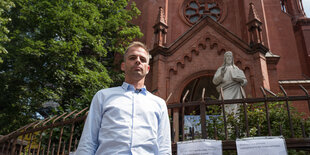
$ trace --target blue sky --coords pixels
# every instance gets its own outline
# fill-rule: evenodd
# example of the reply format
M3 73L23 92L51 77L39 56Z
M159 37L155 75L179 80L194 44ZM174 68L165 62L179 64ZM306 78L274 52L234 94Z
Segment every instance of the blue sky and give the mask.
M304 11L305 11L307 17L310 18L310 0L302 0L303 2Z

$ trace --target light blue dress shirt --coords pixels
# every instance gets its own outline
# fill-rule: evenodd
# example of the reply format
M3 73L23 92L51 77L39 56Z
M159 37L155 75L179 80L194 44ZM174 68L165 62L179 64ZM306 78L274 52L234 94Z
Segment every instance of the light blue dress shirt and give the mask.
M165 101L149 92L143 87L140 92L135 90L134 86L124 82L122 86L99 90L93 98L83 131L76 154L77 155L115 155L156 155L171 154L171 147L170 126L167 108Z

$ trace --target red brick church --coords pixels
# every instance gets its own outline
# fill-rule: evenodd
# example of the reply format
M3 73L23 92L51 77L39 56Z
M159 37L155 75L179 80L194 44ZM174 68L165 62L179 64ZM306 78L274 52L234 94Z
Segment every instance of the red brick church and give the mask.
M306 17L301 0L269 0L265 1L261 0L134 0L141 11L141 16L134 20L133 23L139 25L144 36L140 41L144 42L151 49L152 59L150 63L151 70L147 78L146 86L150 90L156 92L157 95L165 99L171 94L167 104L179 103L182 99L186 90L190 90L185 101L190 101L201 100L201 92L204 87L206 90L206 97L218 97L218 93L215 89L216 86L212 83L212 79L218 67L222 66L223 60L223 55L225 51L232 51L234 56L234 62L239 68L243 70L249 83L244 87L247 97L263 97L260 88L262 86L276 93L280 92L279 85L283 86L289 95L305 95L298 86L300 84L307 88L310 93L310 18ZM307 103L294 104L298 110L309 114Z

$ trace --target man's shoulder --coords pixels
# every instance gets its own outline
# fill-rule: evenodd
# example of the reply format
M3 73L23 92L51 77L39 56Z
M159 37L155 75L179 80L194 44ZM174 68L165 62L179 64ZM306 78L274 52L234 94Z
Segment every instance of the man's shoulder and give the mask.
M166 104L165 100L160 97L153 94L149 92L148 91L148 96L154 100L159 101L157 102L162 103Z
M116 87L104 88L98 91L97 94L107 94L108 93L109 94L117 92L120 92L122 90L121 86Z

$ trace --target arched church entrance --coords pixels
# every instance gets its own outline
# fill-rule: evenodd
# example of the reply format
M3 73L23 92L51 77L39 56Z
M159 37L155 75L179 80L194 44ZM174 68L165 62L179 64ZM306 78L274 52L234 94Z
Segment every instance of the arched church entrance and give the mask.
M219 95L219 94L216 90L216 86L212 83L213 75L204 75L202 76L196 77L189 82L188 83L184 88L181 95L180 102L183 102L202 101L202 98L204 98L203 100L217 99ZM183 133L182 138L183 136L183 140L187 140L201 137L201 126L199 125L200 121L200 106L187 106L184 110L184 118L180 117L180 122L182 122L179 127L180 130L179 133ZM203 89L205 89L204 96L202 96L203 92Z
M203 88L204 90L205 88L204 100L209 99L218 99L219 94L216 90L216 86L212 83L213 76L201 76L199 77L194 79L189 82L184 88L181 96L180 101L181 103L183 99L187 91L188 91L184 101L186 102L197 101L201 101L202 99ZM185 108L185 115L190 115L195 114L199 115L200 113L199 106L194 106L196 107L189 107Z

